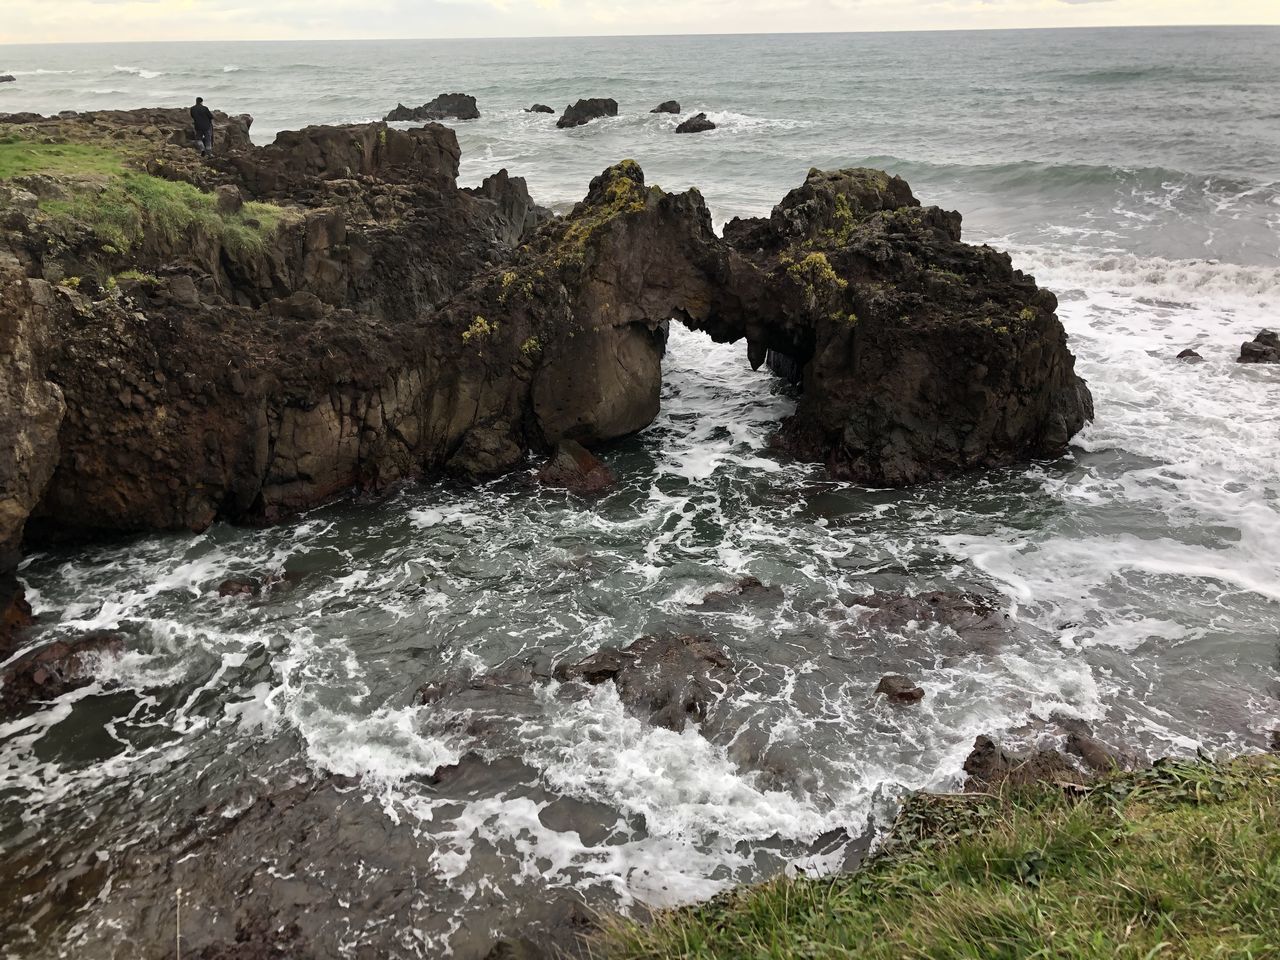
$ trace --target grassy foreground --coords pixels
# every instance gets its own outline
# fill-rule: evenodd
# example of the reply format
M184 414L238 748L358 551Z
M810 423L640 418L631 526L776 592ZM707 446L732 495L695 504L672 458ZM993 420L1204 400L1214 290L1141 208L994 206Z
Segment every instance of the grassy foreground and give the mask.
M626 958L1030 958L1195 958L1280 958L1280 757L1252 757L1219 763L1163 762L1152 770L1117 776L1075 793L1050 783L1009 790L998 796L915 796L904 808L883 851L861 871L836 877L783 879L730 892L704 905L663 913L648 924L614 921L593 947L593 957Z
M251 201L235 212L219 212L215 196L186 182L164 179L127 167L128 153L89 143L48 144L10 137L0 140L0 181L19 176L41 174L62 178L67 188L67 198L42 200L39 210L55 223L77 223L89 228L108 253L127 253L152 232L171 244L198 235L219 243L231 256L242 257L260 252L290 215L283 207Z

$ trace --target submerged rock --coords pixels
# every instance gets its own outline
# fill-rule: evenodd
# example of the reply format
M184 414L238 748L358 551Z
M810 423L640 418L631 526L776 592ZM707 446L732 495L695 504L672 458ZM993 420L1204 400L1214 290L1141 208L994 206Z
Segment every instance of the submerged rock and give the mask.
M1242 345L1238 363L1280 363L1280 335L1270 330L1263 330L1251 341L1247 342Z
M1196 363L1203 362L1204 358L1194 349L1188 348L1177 354L1176 359L1190 363Z
M539 483L546 487L563 488L576 493L599 493L616 485L616 476L606 465L580 444L572 440L562 440L557 444L554 455L542 466L537 475Z
M655 114L678 114L682 112L679 102L675 100L668 100L660 104L649 112Z
M593 685L613 681L623 703L631 710L655 725L681 732L688 721L700 722L706 719L710 707L735 680L735 667L718 644L707 637L684 635L644 636L622 650L602 650L582 660L557 666L554 676L561 681L578 681Z
M116 634L97 632L69 640L53 642L22 655L0 671L0 720L9 719L35 709L39 702L50 700L92 682L91 663L96 657L120 653L124 644Z
M574 104L567 107L557 122L557 128L570 128L586 124L592 120L607 117L617 116L617 102L611 98L589 98L579 100Z
M776 602L783 599L783 589L775 585L766 585L754 576L747 576L738 580L730 590L708 592L698 604L692 605L694 609L719 612L739 607L745 602L766 601Z
M233 578L222 581L219 585L218 590L219 596L226 597L256 596L262 591L262 584L259 580L252 578Z
M697 133L710 131L716 129L716 124L709 120L705 113L699 113L681 122L674 131L679 134Z
M0 83L12 82L16 82L16 78L11 75L0 75Z
M912 627L945 626L951 630L972 649L991 650L1007 636L1011 629L1009 618L992 599L969 592L932 591L919 594L877 593L855 600L851 610L860 628L900 634Z
M398 104L396 108L388 113L384 119L391 122L420 121L436 121L451 118L461 120L478 119L480 115L475 97L460 93L449 93L440 95L419 107L407 107L403 104Z
M1090 777L1083 773L1056 750L1039 750L1020 755L1006 752L994 740L984 735L976 738L973 749L964 762L963 768L968 777L966 789L981 790L993 790L1007 785L1015 787L1040 782L1061 783L1083 785L1089 782Z
M913 704L922 700L925 695L924 690L902 675L890 674L881 678L874 693L884 695L890 702L902 704Z
M534 113L554 114L555 112L553 108L544 104L533 104L531 107L525 108L525 112Z

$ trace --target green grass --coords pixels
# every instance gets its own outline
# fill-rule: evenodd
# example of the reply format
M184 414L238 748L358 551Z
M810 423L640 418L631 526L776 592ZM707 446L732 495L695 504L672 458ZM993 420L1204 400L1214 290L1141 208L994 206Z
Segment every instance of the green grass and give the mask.
M0 139L0 180L31 174L114 177L124 173L124 156L114 151L88 144L45 144L10 136Z
M648 924L612 921L593 946L593 956L617 958L805 958L915 958L1147 960L1222 958L1280 959L1280 757L1209 763L1163 763L1153 770L1114 777L1080 794L1068 794L1058 785L1039 785L992 796L916 796L907 802L881 855L860 872L832 877L786 879L735 890L701 906L662 913Z

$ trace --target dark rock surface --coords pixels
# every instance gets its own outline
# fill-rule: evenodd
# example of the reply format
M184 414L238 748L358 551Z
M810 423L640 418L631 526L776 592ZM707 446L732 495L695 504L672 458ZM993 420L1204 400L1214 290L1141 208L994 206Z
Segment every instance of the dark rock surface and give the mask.
M55 641L25 653L0 671L0 721L7 720L36 708L40 702L52 699L92 682L91 664L94 657L119 653L124 645L118 636L108 633L91 633L71 640Z
M259 595L262 589L262 583L254 578L230 578L221 582L218 587L218 594L222 597L251 597Z
M1241 348L1241 353L1238 359L1239 363L1280 363L1280 335L1270 330L1263 330L1251 341L1244 343Z
M23 631L35 623L35 619L22 587L12 576L0 573L0 661L6 659L19 645Z
M557 444L552 458L543 465L537 475L539 483L547 487L568 489L573 492L582 494L602 492L616 486L616 476L606 465L580 444L572 440L562 440Z
M432 100L418 107L410 107L400 104L386 115L385 120L395 122L406 122L437 121L447 119L469 120L479 118L480 114L475 97L460 93L448 93L439 95Z
M606 117L612 117L617 115L617 102L611 98L588 98L579 100L574 104L566 107L565 111L557 121L557 128L570 128L583 125L595 119Z
M994 650L1011 630L1009 617L991 598L968 592L931 591L919 594L877 593L857 599L851 609L860 627L881 632L902 633L911 626L945 626L951 630L972 649Z
M1194 349L1188 348L1182 351L1177 355L1176 359L1190 363L1196 363L1203 362L1204 358Z
M699 113L680 123L674 132L682 134L705 132L716 129L716 124L709 120L705 113Z
M525 112L532 113L537 113L554 114L555 110L548 105L537 103L525 109Z
M602 650L582 660L557 666L554 676L561 681L578 681L592 685L613 681L623 703L632 711L655 725L678 731L683 730L688 721L700 722L706 718L710 706L735 681L735 667L718 644L706 637L682 635L645 636L621 650Z
M11 75L0 75L0 83L12 82L16 82L16 78Z
M675 100L668 100L660 104L649 112L655 114L678 114L682 112L679 102Z
M925 697L925 691L908 678L900 675L890 674L881 678L875 690L876 694L883 695L891 702L901 704L912 704L917 703Z
M1024 754L1014 754L1007 752L988 736L978 736L973 749L962 767L969 778L967 789L994 791L1004 786L1014 787L1042 782L1083 785L1089 782L1090 777L1079 770L1057 750L1037 750Z
M766 585L754 576L747 576L738 580L731 589L711 592L705 594L700 603L691 605L693 609L714 612L720 612L739 608L746 603L757 602L777 602L782 600L784 595L781 587L774 585Z

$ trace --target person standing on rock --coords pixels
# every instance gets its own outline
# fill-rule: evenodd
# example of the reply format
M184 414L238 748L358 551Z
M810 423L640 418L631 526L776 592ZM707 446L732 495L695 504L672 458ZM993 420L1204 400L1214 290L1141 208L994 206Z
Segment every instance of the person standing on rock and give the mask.
M213 147L213 117L211 112L204 104L203 98L198 97L190 112L194 125L197 143L202 155L211 155Z

